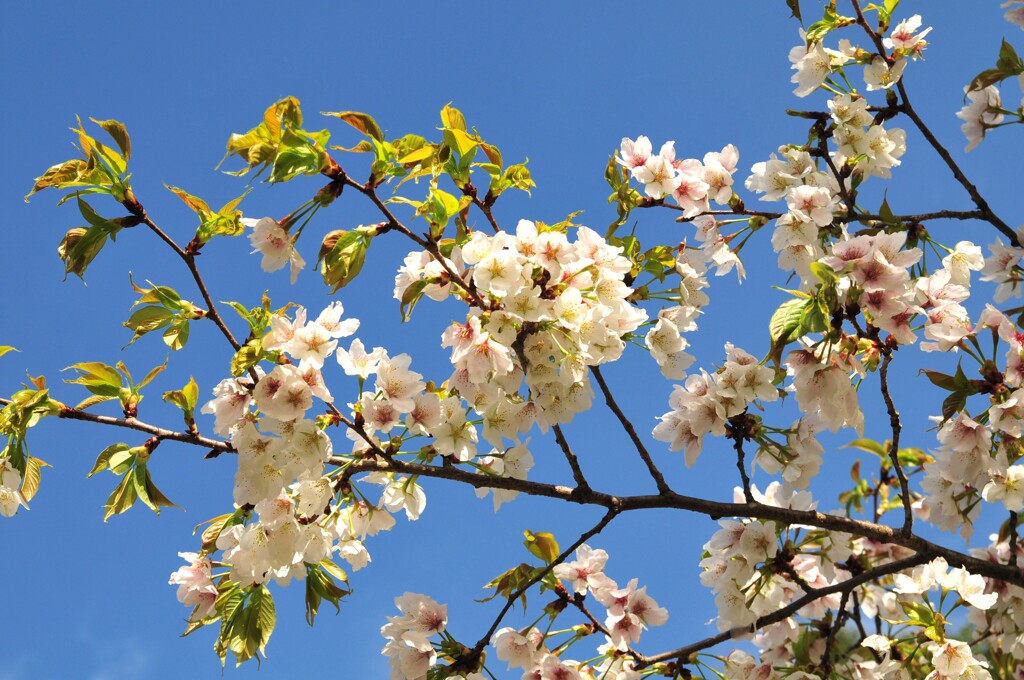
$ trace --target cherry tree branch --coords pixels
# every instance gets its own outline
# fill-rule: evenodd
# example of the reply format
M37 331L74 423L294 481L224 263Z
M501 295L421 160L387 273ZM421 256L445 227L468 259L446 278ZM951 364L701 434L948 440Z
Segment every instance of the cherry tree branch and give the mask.
M492 212L492 207L495 197L488 193L484 199L480 199L477 188L471 183L467 183L463 188L463 193L471 198L472 204L478 208L484 215L495 233L501 232L501 230Z
M889 418L892 435L888 453L889 457L900 483L904 515L903 533L910 535L912 531L913 522L912 499L910 495L908 480L903 470L898 457L900 435L902 427L898 411L896 409L890 393L888 379L888 369L892 359L892 350L886 350L879 372L880 376L880 388Z
M844 223L855 222L859 223L876 222L892 220L909 224L937 219L969 220L978 219L987 220L986 213L981 210L964 211L944 209L926 212L887 216L871 213L856 213L838 214L833 217L834 222ZM741 216L760 217L768 219L777 219L786 213L778 212L748 210L744 208L737 208L726 210L714 210L704 211L693 216L678 218L679 222L690 222L699 217L707 215L718 217ZM676 210L682 210L681 206L665 203L653 202L649 205L641 205L637 207L661 207Z
M639 667L646 667L656 663L676 659L685 664L694 653L714 646L723 642L753 633L769 625L785 620L809 604L823 597L836 593L847 593L858 586L886 575L893 574L929 561L929 557L921 554L917 554L910 557L874 567L856 576L836 584L815 589L782 608L759 618L752 624L745 626L739 626L702 640L670 651L647 657L640 657Z
M848 617L847 608L852 589L843 589L839 606L836 611L836 614L828 633L822 658L822 675L826 678L830 678L833 663L831 658L832 650L836 636Z
M1012 228L996 215L976 187L966 176L947 150L937 138L912 106L902 78L895 85L902 101L898 108L910 118L920 132L948 167L956 180L966 191L983 216L982 218L990 223L999 231L1009 239L1012 245L1021 246ZM881 56L891 65L892 59L888 55L879 33L868 23L858 0L850 0L856 14L857 22L866 32ZM894 98L890 103L895 104Z
M385 225L386 229L400 232L426 251L435 259L449 276L453 283L464 290L476 306L482 309L488 309L489 305L485 303L476 290L460 275L451 268L433 240L424 238L416 234L398 220L378 195L373 185L369 182L363 184L353 180L332 158L324 174L331 178L355 189L365 196L371 201L386 220Z
M592 366L591 371L597 381L602 393L609 408L614 414L629 437L647 468L660 493L671 492L671 491L661 472L654 462L651 456L632 423L620 408L602 374L599 367Z
M576 490L582 493L589 491L590 487L580 467L577 456L572 450L559 425L555 424L552 428L557 443L568 463L571 469L574 480L576 484Z
M504 605L487 631L478 641L470 651L466 661L475 663L479 658L484 648L491 639L503 619L512 607L515 601L545 577L558 565L562 563L585 542L602 531L618 514L618 510L611 507L598 523L583 534L559 555L556 559L533 575L527 582L514 592L509 595Z
M190 248L183 249L164 231L150 218L142 204L135 200L126 200L124 203L125 207L172 249L184 262L189 270L202 296L207 307L206 317L212 320L237 353L241 346L223 320L194 261L197 253ZM254 382L258 377L253 373Z
M351 459L335 456L328 462L344 467L343 481L362 472L400 473L465 483L475 488L492 488L516 491L529 495L551 498L583 505L595 505L622 512L650 509L677 509L704 515L716 520L723 517L741 517L775 521L787 525L804 525L865 537L877 542L903 546L928 559L943 557L950 565L962 567L972 573L1024 587L1024 571L1016 567L974 557L929 541L915 534L905 534L902 529L842 516L755 503L729 503L682 495L672 492L653 495L619 496L590 489L584 490L534 481L480 474L454 466L439 466L403 461L398 459L386 460L375 458Z
M1006 565L976 558L891 527L843 516L772 506L759 503L728 503L681 495L673 492L636 496L620 496L579 487L575 488L521 479L480 474L454 466L437 466L376 456L354 459L333 455L328 462L344 469L339 480L344 484L354 475L365 472L401 473L464 483L475 488L490 488L516 491L529 495L551 498L578 504L600 506L616 513L647 509L677 509L701 514L714 519L725 517L743 517L776 521L788 525L804 525L861 536L878 542L904 546L926 558L943 557L951 565L965 568L972 573L1024 587L1024 572L1015 565ZM132 418L124 419L99 415L67 407L57 415L63 418L137 430L160 438L190 444L222 453L235 451L229 443L158 427ZM0 399L0 407L12 403L7 399Z
M162 440L171 440L194 445L222 453L235 451L230 443L188 433L171 430L149 424L134 418L118 418L90 413L85 411L64 406L57 415L61 419L77 420L130 429L150 434ZM12 403L9 399L0 398L0 406L5 406Z

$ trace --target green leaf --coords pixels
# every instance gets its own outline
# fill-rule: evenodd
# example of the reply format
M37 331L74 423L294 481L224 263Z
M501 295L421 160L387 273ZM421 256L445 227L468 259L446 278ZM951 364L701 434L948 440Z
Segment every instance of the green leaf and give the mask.
M117 120L98 120L94 118L89 118L92 122L98 125L106 132L110 135L119 149L125 161L129 160L131 155L131 145L129 136L125 126Z
M111 366L98 362L83 362L68 367L62 370L75 370L79 372L79 376L75 379L63 381L66 383L83 385L91 392L98 395L115 397L119 396L123 383L122 376Z
M236 352L232 359L230 369L232 375L236 377L240 376L258 363L263 355L261 340L257 338L250 341Z
M923 374L935 385L943 389L950 391L955 391L960 387L954 377L940 372L928 369L920 369L918 374Z
M168 325L174 318L174 312L160 306L145 306L135 310L129 318L123 325L133 331L133 336L127 345L133 344L137 339L150 332Z
M1024 71L1024 62L1017 54L1013 46L1004 39L1001 43L999 54L996 67L1009 75L1016 75Z
M187 342L190 331L190 325L188 320L180 319L169 326L163 334L162 338L165 343L171 350L176 351L180 350Z
M839 276L832 268L825 264L818 262L811 262L809 266L813 274L826 286L833 286L837 284L839 280Z
M968 395L966 391L959 390L951 393L943 402L941 410L944 422L948 420L965 407Z
M443 127L449 129L454 129L466 132L467 126L464 115L449 102L445 105L441 111L441 119Z
M414 282L407 287L403 293L400 303L400 311L403 322L407 322L410 318L414 308L422 296L426 287L436 281L432 279L422 279Z
M876 455L880 458L884 459L888 457L888 453L887 448L877 441L865 438L861 438L847 444L841 448L852 448L864 451Z
M180 198L184 203L204 221L213 213L206 201L192 195L180 188L165 184L165 187Z
M105 512L103 520L105 522L114 515L123 513L132 507L138 498L134 475L128 474L123 477L118 485L111 494L104 506Z
M36 178L33 187L23 199L27 202L32 195L46 188L64 189L69 188L90 188L86 193L110 193L110 189L102 186L109 183L109 177L95 163L80 159L73 159L50 167L41 176Z
M161 507L180 507L171 501L158 489L154 483L146 465L139 463L136 466L132 474L136 487L136 492L139 498L152 510L159 516Z
M190 376L190 380L182 389L178 390L165 392L162 397L164 401L168 402L176 406L182 410L184 419L189 431L194 432L195 430L194 410L197 404L199 392L198 386L193 377Z
M384 136L382 130L373 118L367 114L354 111L343 111L341 112L322 112L322 115L335 117L340 119L369 137L380 142L384 142Z
M156 366L147 373L142 380L138 383L137 388L141 389L146 386L161 373L166 369L169 361L169 356L163 364Z
M484 586L485 589L494 589L495 593L476 601L482 603L492 600L499 595L508 598L532 578L535 570L530 564L522 563L495 577ZM527 601L525 591L518 597L525 611Z
M284 134L287 130L300 130L302 122L302 116L298 99L288 97L275 103L266 109L263 115L263 122L243 134L233 133L228 141L225 159L236 154L245 161L248 166L240 170L229 174L243 175L253 168L259 167L258 175L274 161Z
M26 459L26 464L20 491L22 496L26 503L31 501L38 491L41 479L41 475L40 471L42 467L49 467L49 465L43 460L29 456Z
M542 532L534 533L528 530L524 530L524 535L525 539L524 544L529 552L549 564L553 562L560 554L560 550L557 542L552 534L547 532Z
M457 128L453 129L446 128L444 131L445 142L463 158L474 152L479 145L479 142L463 130Z
M991 69L987 69L981 72L972 79L969 87L969 91L977 91L982 90L987 87L1002 81L1010 76L1000 69L995 68Z
M898 602L905 614L912 622L925 625L931 625L935 620L935 614L929 606L925 604L911 601L899 600Z
M234 636L230 646L236 657L236 665L240 665L246 661L257 656L257 652L265 655L265 647L270 638L276 624L276 612L272 595L265 585L255 586L251 593L248 604L238 617L236 624L233 628Z
M199 390L194 378L190 376L189 382L180 390L164 392L163 396L163 400L173 404L184 411L191 413L197 404Z
M111 466L111 462L115 454L127 452L130 447L125 443L116 443L105 448L99 455L92 469L86 477L90 477L103 470L107 469ZM119 458L123 461L123 456Z
M801 321L806 310L810 306L811 300L797 298L784 302L774 313L769 323L769 332L773 344L783 345L800 337L797 332L801 326Z
M805 35L805 39L808 45L819 42L832 30L837 27L838 16L834 9L830 6L826 4L823 18L809 26Z
M795 18L802 23L802 18L800 9L799 0L786 0L786 6L790 9L791 13L791 17Z
M362 269L373 234L371 230L363 228L350 231L338 230L328 233L323 240L318 259L325 284L332 288L332 293L350 283Z
M275 183L287 181L301 175L315 175L320 173L326 163L326 156L324 151L316 149L306 143L295 146L283 146L275 156L269 181Z
M900 221L896 218L887 201L887 198L884 197L879 209L879 216L882 220L882 221L891 226L897 227L901 226Z
M119 223L100 217L85 201L78 199L79 208L91 226L74 228L68 231L58 246L58 253L65 265L65 273L74 273L81 278L89 266L105 245L108 237L113 239L122 227Z

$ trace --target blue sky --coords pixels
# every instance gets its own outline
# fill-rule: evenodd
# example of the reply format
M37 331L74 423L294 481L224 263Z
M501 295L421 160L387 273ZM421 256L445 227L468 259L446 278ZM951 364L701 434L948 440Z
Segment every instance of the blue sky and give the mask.
M741 149L739 179L780 144L804 139L801 123L783 115L784 108L824 107L824 97L794 98L786 54L799 38L783 2L677 3L588 3L584 12L568 3L503 3L441 10L428 3L306 3L286 7L261 1L247 3L9 3L0 21L0 129L5 131L0 208L7 235L0 253L0 342L22 350L0 360L0 391L8 394L29 373L48 376L58 398L74 403L81 394L59 383L61 368L79 361L125 361L137 375L167 358L159 339L147 337L121 352L131 333L121 327L133 299L127 272L198 298L181 263L146 231L125 231L88 271L86 284L64 275L54 249L64 232L81 221L72 205L54 209L56 195L43 193L26 206L21 199L42 169L71 156L73 117L116 118L126 123L133 137L133 186L152 216L182 243L194 232L194 216L160 184L176 184L219 205L242 192L244 181L214 171L228 134L256 125L265 106L288 94L301 99L311 128L331 127L334 143L354 144L358 135L334 120L315 121L320 110L369 111L389 134L436 134L439 108L451 100L509 162L528 158L537 187L532 196L503 197L495 214L510 229L520 217L552 222L583 208L579 221L601 230L614 218L602 172L622 136L648 135L656 144L674 138L679 155L698 158L731 142ZM195 549L192 526L230 509L231 457L207 461L192 447L163 444L150 465L157 484L188 511L169 510L158 518L142 508L102 523L102 505L112 486L110 475L84 479L98 451L114 441L142 442L120 431L73 422L44 422L29 438L33 453L51 463L31 510L0 523L6 612L11 618L0 663L0 680L69 677L116 680L215 676L212 630L178 639L186 613L165 580L180 564L175 552ZM486 629L497 607L473 603L487 579L524 559L521 530L552 531L566 543L597 520L596 513L523 498L495 514L466 488L430 483L425 517L368 543L375 562L354 576L355 593L338 616L324 612L313 630L303 620L301 587L276 589L279 621L261 677L335 672L340 677L386 677L378 628L393 611L392 598L410 589L449 603L450 630L470 643ZM920 11L933 30L925 61L911 64L905 77L918 109L1006 221L1019 224L1020 140L1005 129L967 156L957 118L964 83L994 61L1000 36L1021 43L1019 29L1003 21L997 2L904 2L903 16ZM636 575L671 615L668 627L645 634L643 650L657 652L712 633L713 599L698 585L695 555L716 527L705 518L666 512L618 519L593 545L609 549L609 575L623 583ZM395 237L376 241L358 284L336 296L363 325L359 335L367 345L414 354L414 368L439 381L449 372L438 334L459 309L423 302L412 325L401 327L390 293L395 268L411 245ZM760 355L767 349L767 320L785 295L767 286L785 284L770 255L747 261L750 277L740 289L732 276L712 280L711 305L691 341L703 366L720 361L726 339ZM244 239L217 239L199 260L216 299L255 303L267 287L276 305L292 300L318 311L331 299L314 270L289 287L286 274L264 275ZM623 434L607 428L609 413L598 405L566 430L596 488L627 493L648 491L648 483ZM158 396L195 376L205 395L227 371L228 348L211 324L195 324L190 342L152 386L139 416L150 422L179 422ZM907 157L887 190L896 213L971 206L920 137L910 132ZM647 435L671 390L648 358L636 354L605 371L625 409ZM726 498L736 480L728 446L709 443L697 468L652 443L657 459L678 491ZM366 202L349 193L313 221L299 248L312 262L322 232L378 221ZM242 205L250 216L284 215L316 191L319 179L258 186ZM939 404L921 404L911 360L896 373L911 445L932 446L925 419ZM848 432L830 443L819 494L824 509L855 458L834 447L853 437ZM673 241L687 235L668 213L641 214L637 233ZM536 479L568 481L564 463L548 443L536 446ZM987 246L993 235L974 224L935 225L950 244L965 237ZM864 398L869 433L884 438L884 411ZM351 401L355 387L339 381L336 396ZM362 159L337 155L344 166L362 168ZM226 674L255 678L255 664ZM96 209L112 217L121 211L97 200ZM768 251L768 230L753 246ZM949 366L928 356L924 366Z

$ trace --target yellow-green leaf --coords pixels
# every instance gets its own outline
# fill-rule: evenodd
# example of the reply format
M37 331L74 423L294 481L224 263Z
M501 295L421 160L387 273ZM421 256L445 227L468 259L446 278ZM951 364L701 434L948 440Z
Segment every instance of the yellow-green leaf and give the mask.
M335 117L342 120L361 132L378 141L384 141L384 136L382 130L373 118L367 114L361 112L351 111L343 111L339 112L322 112L322 115Z
M26 503L31 501L38 491L41 479L40 471L42 467L50 467L46 462L40 459L29 456L26 460L25 472L20 492Z
M560 550L557 542L552 534L547 532L542 532L534 533L525 529L524 534L525 539L524 544L530 553L550 564L559 556Z
M94 118L89 118L95 123L108 133L115 142L120 150L121 154L126 161L130 159L131 153L131 144L129 136L125 126L117 120L98 120Z

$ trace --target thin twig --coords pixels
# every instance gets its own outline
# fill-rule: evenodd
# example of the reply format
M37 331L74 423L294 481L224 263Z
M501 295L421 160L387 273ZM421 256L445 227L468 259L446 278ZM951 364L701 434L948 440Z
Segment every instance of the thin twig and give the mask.
M194 445L204 448L221 452L234 452L234 448L228 442L220 441L189 433L171 430L152 425L133 418L119 418L95 414L65 406L57 413L58 417L65 419L91 422L134 430L153 435L162 440L172 440ZM0 406L5 406L12 403L9 399L0 398Z
M571 469L574 480L576 484L577 490L584 493L590 491L590 487L583 473L576 456L569 445L559 425L552 425L552 429L557 443L568 463Z
M515 601L537 583L541 581L554 567L562 563L585 542L602 531L618 513L617 509L611 507L598 523L584 533L558 556L555 560L536 573L525 584L509 595L504 605L485 634L478 641L468 655L472 661L478 660L484 648L490 641L504 617L512 607Z
M741 479L744 497L748 504L753 504L755 500L752 494L750 480L745 468L745 453L743 447L743 438L741 434L737 432L733 438L734 448L737 454L737 467L739 471Z
M1009 565L1015 567L1018 562L1017 548L1018 540L1018 514L1014 511L1009 511L1009 548L1010 552L1008 561Z
M476 306L482 309L489 308L474 288L467 283L463 277L452 269L434 241L419 236L399 221L377 194L374 186L369 183L363 184L352 179L337 164L332 161L326 175L337 181L341 181L355 189L368 198L376 207L385 219L386 228L397 231L409 238L426 251L435 259L448 275L450 279L455 285L464 290Z
M642 657L638 664L641 668L672 659L679 659L681 663L688 663L692 654L729 640L749 634L767 626L786 619L807 605L825 596L839 592L847 592L862 584L873 580L882 576L899 572L929 561L928 557L918 554L907 558L875 567L845 581L818 589L813 593L804 595L785 607L757 619L752 625L736 627L692 644L649 657Z
M983 214L983 218L1009 239L1012 245L1021 246L1012 228L996 215L973 183L969 180L949 153L917 113L910 101L902 78L895 84L902 101L898 109L907 115L950 170L954 177L968 193L974 203ZM880 35L868 23L858 0L850 0L857 15L857 22L869 36L881 56L891 63Z
M184 261L192 276L202 296L207 307L206 317L212 320L217 326L236 352L241 348L241 346L225 323L220 315L195 262L195 254L184 250L155 223L143 210L141 217L143 223L147 225L153 232L172 248L177 255Z
M825 648L822 658L822 675L825 679L830 677L832 666L831 652L834 642L836 636L843 625L847 616L846 610L852 589L843 590L841 597L839 606L836 612L835 618L826 639Z
M885 353L880 369L880 387L889 417L892 435L888 454L900 483L904 512L904 523L902 529L904 534L911 535L913 522L912 500L910 494L908 480L903 470L898 457L900 435L902 427L898 411L896 409L889 390L888 377L888 368L892 358L891 349Z
M613 395L598 366L592 366L591 371L595 377L608 405L633 443L637 451L647 468L659 491L663 493L671 491L663 475L654 462L632 423L620 408Z

